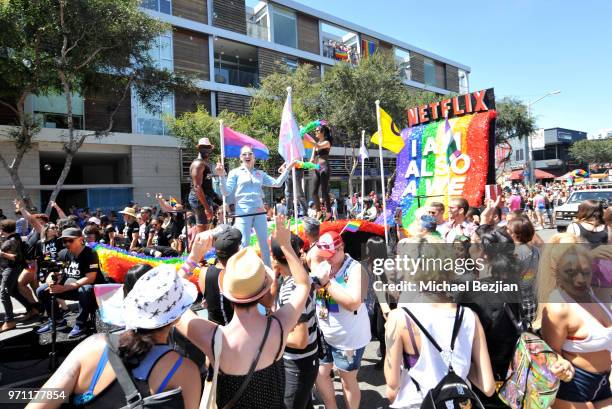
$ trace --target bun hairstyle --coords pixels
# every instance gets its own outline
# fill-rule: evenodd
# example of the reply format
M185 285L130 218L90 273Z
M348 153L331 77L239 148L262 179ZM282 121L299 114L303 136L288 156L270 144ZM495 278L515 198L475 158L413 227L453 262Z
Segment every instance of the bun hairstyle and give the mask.
M125 331L119 338L118 352L119 356L128 369L132 369L138 367L142 361L151 350L156 343L154 339L154 334L162 328L152 330L146 330L142 329Z
M475 232L480 238L483 251L488 260L491 274L494 278L503 279L511 279L517 277L518 269L514 254L515 246L513 239L508 233L505 228L495 228L490 225L481 225Z

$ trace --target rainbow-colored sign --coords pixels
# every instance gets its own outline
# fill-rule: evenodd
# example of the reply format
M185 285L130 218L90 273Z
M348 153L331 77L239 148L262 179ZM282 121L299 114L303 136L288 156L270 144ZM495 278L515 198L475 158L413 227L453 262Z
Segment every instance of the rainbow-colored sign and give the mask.
M387 221L392 224L398 206L402 208L402 226L407 227L414 221L416 210L432 202L443 202L447 209L449 200L454 197L465 197L471 206L480 206L490 171L490 164L494 161L492 139L495 117L493 89L484 91L475 98L481 97L479 112L474 112L475 103L471 103L471 93L418 108L421 124L405 129L400 133L405 143L403 150L398 154L395 185L392 190L390 199L387 203ZM445 105L446 117L441 116L437 110ZM455 116L449 119L456 107ZM433 122L431 118L440 118Z

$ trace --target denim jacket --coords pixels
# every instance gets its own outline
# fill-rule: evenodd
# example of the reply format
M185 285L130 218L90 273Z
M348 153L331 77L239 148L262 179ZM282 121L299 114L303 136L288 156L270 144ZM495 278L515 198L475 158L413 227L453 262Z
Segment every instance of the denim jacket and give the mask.
M265 172L261 170L254 168L250 171L244 166L239 167L231 170L227 176L220 179L220 188L223 195L227 197L233 195L235 198L235 212L237 216L264 211L263 194L262 186L278 188L282 186L289 174L289 170L285 170L278 178L274 179Z

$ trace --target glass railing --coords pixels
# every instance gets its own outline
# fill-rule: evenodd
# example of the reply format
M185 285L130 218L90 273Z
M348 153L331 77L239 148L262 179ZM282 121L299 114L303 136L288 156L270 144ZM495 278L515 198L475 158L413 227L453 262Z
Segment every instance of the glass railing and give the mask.
M267 41L269 40L269 32L268 27L261 24L253 23L247 19L247 34L249 37L261 39Z
M258 85L258 74L233 68L224 68L215 68L215 82L225 84L245 87Z

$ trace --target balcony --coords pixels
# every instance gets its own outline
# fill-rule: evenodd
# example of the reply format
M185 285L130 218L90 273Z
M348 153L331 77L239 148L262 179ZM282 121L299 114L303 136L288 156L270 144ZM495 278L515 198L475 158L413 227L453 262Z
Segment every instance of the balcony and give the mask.
M258 85L258 74L253 72L241 71L240 69L232 68L224 68L215 68L215 82L219 83L245 87L254 86Z
M257 86L259 82L258 59L257 48L248 45L219 38L215 38L214 47L214 81L218 83L244 87Z

